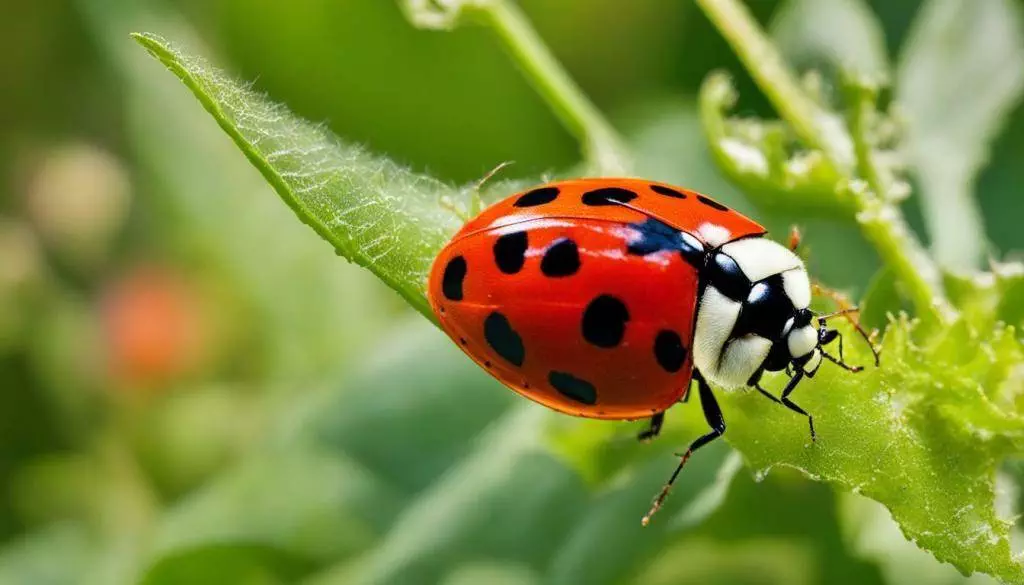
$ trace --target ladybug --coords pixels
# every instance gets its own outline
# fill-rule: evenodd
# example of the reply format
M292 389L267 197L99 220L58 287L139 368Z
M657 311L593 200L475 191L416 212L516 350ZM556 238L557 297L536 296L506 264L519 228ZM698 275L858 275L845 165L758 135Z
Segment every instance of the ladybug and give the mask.
M825 324L829 318L855 309L820 316L810 311L811 285L802 260L790 249L766 238L765 227L701 193L663 183L627 178L582 178L551 183L514 195L491 206L465 224L436 257L428 279L428 298L442 328L472 359L501 382L527 398L566 414L599 419L651 419L642 441L658 436L667 408L688 398L691 381L696 383L709 431L690 445L642 523L647 524L692 453L725 433L726 425L710 384L731 388L746 386L806 417L814 440L813 417L790 398L800 381L814 376L824 358L854 372L861 368L843 363L840 333ZM759 385L763 372L782 370L791 376L778 398ZM838 357L822 348L840 338Z

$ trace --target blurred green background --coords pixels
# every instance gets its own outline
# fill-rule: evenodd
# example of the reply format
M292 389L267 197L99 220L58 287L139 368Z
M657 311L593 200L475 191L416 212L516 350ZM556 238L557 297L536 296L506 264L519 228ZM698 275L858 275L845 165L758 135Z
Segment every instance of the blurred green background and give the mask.
M639 464L597 481L568 463L546 438L544 414L491 381L369 273L348 265L297 220L181 86L129 40L128 31L145 29L183 41L302 115L419 171L458 183L475 180L502 161L514 161L505 177L534 177L576 165L578 148L485 29L469 27L443 34L412 29L393 0L40 0L6 3L0 21L0 583L497 583L791 584L958 583L969 580L906 543L886 512L876 504L781 471L755 481L721 445L695 459L672 501L694 518L643 532L638 517L672 463L670 441L643 449ZM704 190L756 216L780 234L795 222L805 228L813 273L832 285L858 295L879 264L852 225L759 212L718 176L703 145L693 99L703 77L717 67L735 72L743 97L740 113L771 112L722 39L691 1L679 0L521 0L522 6L552 49L596 103L637 148L639 173ZM993 252L1006 256L1023 249L1024 108L1017 104L1003 124L976 186ZM916 0L867 1L884 28L886 54L898 55L921 3ZM616 466L635 427L603 422L617 430L593 467ZM798 2L749 0L748 4L767 27ZM917 228L920 216L912 200L906 207Z

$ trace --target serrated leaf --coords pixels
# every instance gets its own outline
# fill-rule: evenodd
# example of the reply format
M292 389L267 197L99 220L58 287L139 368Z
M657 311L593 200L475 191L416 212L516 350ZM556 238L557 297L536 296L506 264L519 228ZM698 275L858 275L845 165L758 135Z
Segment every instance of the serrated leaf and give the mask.
M753 468L766 472L776 466L794 467L815 478L867 496L886 505L908 539L966 573L981 571L1009 582L1024 582L1024 570L1014 556L1008 539L1012 521L996 514L995 472L1004 459L1018 450L1024 434L1024 418L1001 395L1011 373L1005 365L1021 363L1024 353L1010 331L997 331L983 339L962 322L921 347L914 344L911 324L904 319L892 324L885 338L882 366L854 375L825 363L815 378L791 397L814 416L819 438L813 445L801 418L751 393L728 393L720 399L730 428L726 436ZM846 328L846 358L852 363L870 365L870 355Z
M901 56L896 82L896 97L906 121L907 151L921 187L923 209L937 258L945 265L959 269L976 268L983 259L987 245L980 212L973 198L975 176L987 159L990 143L1024 89L1024 24L1019 5L1011 0L930 0L922 8Z
M757 204L766 209L780 209L831 217L849 217L853 212L853 200L845 182L835 168L820 151L813 150L791 153L794 138L784 125L728 117L727 112L735 103L737 96L730 79L722 73L709 75L701 86L699 100L700 115L713 158L722 172Z
M887 510L878 503L854 494L842 494L837 507L842 518L851 553L876 561L885 578L885 583L913 583L917 585L956 585L960 583L974 585L993 585L998 582L990 577L979 574L966 578L958 574L952 565L935 563L933 558L905 538Z
M186 55L157 35L137 34L134 38L185 84L296 214L334 247L338 254L372 271L426 317L433 319L423 293L425 278L434 254L459 225L456 216L439 205L442 197L458 198L459 191L430 177L412 172L382 157L371 155L355 145L343 143L324 129L304 121L217 70L202 59Z

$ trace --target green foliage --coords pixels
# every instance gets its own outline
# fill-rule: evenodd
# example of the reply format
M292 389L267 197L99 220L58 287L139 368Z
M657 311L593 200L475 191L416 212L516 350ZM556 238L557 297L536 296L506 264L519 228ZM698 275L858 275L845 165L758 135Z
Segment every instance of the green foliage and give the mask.
M988 250L980 211L973 196L975 176L989 155L989 144L1000 128L1008 112L1018 101L1024 88L1024 28L1019 5L1007 0L982 0L968 6L946 0L934 0L926 4L901 55L895 78L895 96L906 127L906 146L909 162L919 183L924 214L936 257L946 267L962 270L975 269L983 262Z
M0 71L11 90L0 97L0 383L0 584L254 583L629 584L983 584L995 579L957 574L978 569L1020 583L1015 516L1021 505L1021 345L1024 322L1024 266L1003 260L1024 248L1019 192L1024 123L1020 93L1021 0L780 0L738 1L588 0L226 0L73 0L11 4L0 24ZM719 391L730 431L691 461L663 511L647 529L637 521L677 460L673 455L705 428L698 398L669 412L663 438L647 446L633 440L642 423L583 421L550 413L501 388L408 305L426 313L421 282L431 256L468 208L469 190L448 183L476 180L505 160L516 163L485 183L487 201L553 176L626 173L694 187L763 222L777 238L796 223L811 274L858 300L864 325L884 329L882 366L854 376L827 365L794 398L814 413L821 440L811 445L804 419L748 391ZM124 276L158 272L121 324L163 323L130 346L111 318L124 304ZM180 367L143 383L118 375L117 350L134 349L136 358L173 358L175 337ZM186 82L191 92L126 37L131 30L157 30L189 51L149 44ZM841 323L849 362L871 365L864 343ZM228 77L193 55L209 55L235 73ZM326 246L295 215L332 241ZM970 271L988 254L987 272ZM203 326L183 337L181 323Z
M415 173L331 137L324 129L297 120L285 109L264 100L198 59L180 54L156 36L139 35L135 38L185 83L296 214L336 248L337 254L371 270L428 318L431 314L423 296L425 277L433 255L457 227L456 217L438 204L443 196L458 195L457 191L436 180Z
M760 475L775 467L789 467L884 503L909 539L966 573L981 571L1009 581L1024 581L1024 575L1009 546L1010 519L996 514L995 473L1006 457L1021 452L1024 424L1017 405L1022 388L1014 373L1024 356L1014 330L995 323L1013 313L1016 304L1003 300L1019 288L1009 276L986 288L968 281L949 293L960 312L947 305L941 286L928 272L930 264L895 210L900 191L900 166L886 166L879 132L886 120L874 110L877 89L855 78L845 82L846 112L831 112L823 101L793 84L780 63L754 70L788 122L730 121L724 114L736 97L726 78L712 77L704 86L701 110L714 155L729 177L769 206L818 210L836 216L857 214L865 231L889 263L889 277L879 277L867 301L874 323L897 312L903 295L924 315L948 327L923 327L901 317L888 324L883 365L855 376L827 366L801 390L801 404L817 416L820 441L811 445L805 428L790 412L748 393L730 392L721 398L730 429L725 437ZM710 486L704 497L674 494L668 520L638 534L635 547L606 549L599 535L630 530L637 506L658 482L634 480L607 490L610 481L633 468L654 469L651 458L616 440L616 424L551 422L533 407L511 409L483 434L472 452L459 452L457 465L392 519L388 536L354 566L346 561L320 579L331 583L332 575L384 583L437 572L449 564L446 553L477 539L486 558L485 527L499 518L543 518L551 524L542 532L529 520L521 534L577 533L551 561L556 581L597 583L625 577L654 541L695 526L718 506L732 470L714 483L715 455L703 452L688 470L686 487ZM157 37L142 34L137 40L181 78L301 218L348 257L370 268L423 313L422 283L427 265L454 225L451 214L441 210L439 199L459 192L355 150L242 87L197 58L186 56ZM746 47L757 34L732 3L707 1L742 54L769 47L765 39ZM536 485L510 488L511 470L533 465L548 466L552 492ZM558 462L570 462L600 494L590 513L579 486ZM844 328L848 361L870 365L871 356L849 328ZM533 582L529 569L476 567L465 571L496 571L515 582ZM487 505L510 490L519 493L525 508ZM542 566L540 553L524 549L517 558L526 566ZM684 444L693 433L669 427L667 443ZM351 420L345 424L304 424L303 428L359 429ZM393 384L429 389L429 378ZM423 449L433 457L446 457L444 444ZM387 425L357 408L350 415ZM358 442L347 446L345 458L360 452ZM878 68L879 58L866 56L867 69ZM373 411L401 412L401 403ZM403 485L416 480L391 477L389 483ZM451 458L433 468L435 473L457 461ZM200 536L207 531L193 528L181 533ZM811 146L793 153L804 139Z
M502 559L513 567L491 570L515 574L529 583L550 582L617 583L635 573L656 551L713 511L739 466L721 445L697 461L666 511L665 522L652 529L641 529L638 516L665 475L664 459L673 445L639 446L620 424L597 428L620 430L611 446L631 453L631 474L613 482L610 477L588 488L565 457L585 458L609 447L607 443L556 450L544 437L565 422L538 406L524 404L468 361L432 327L419 320L384 345L389 349L343 382L345 393L331 388L290 404L260 451L169 510L160 521L144 583L154 583L238 581L256 575L289 581L303 577L311 583L437 583L466 571L474 574L491 559ZM610 532L628 535L628 545L601 537Z
M704 5L743 56L757 53L759 62L747 61L785 121L726 120L724 112L736 98L725 79L710 78L702 93L702 111L717 160L725 172L747 188L767 187L758 196L814 210L821 197L848 206L888 265L876 278L866 297L866 322L879 325L884 314L898 315L902 297L909 298L928 325L937 320L942 328L915 328L903 317L892 322L886 330L884 364L853 380L832 369L819 375L815 395L802 400L811 413L829 411L829 424L839 424L835 436L812 449L793 450L799 443L791 430L775 428L770 442L746 434L749 424L729 438L752 466L765 470L778 464L796 467L813 477L835 482L885 504L910 540L967 573L981 571L1015 583L1024 579L1024 571L1010 547L1011 518L996 515L995 474L1006 458L1019 453L1023 421L1017 401L1021 385L1013 372L1024 358L1018 336L998 321L997 307L1005 307L1001 277L942 278L904 223L895 203L906 195L893 120L876 110L878 84L853 73L840 80L844 113L830 111L824 97L794 84L792 76L773 67L774 59L738 4L708 0ZM997 119L1002 97L958 102L973 138L959 137L969 144L984 143L985 128ZM936 65L931 72L901 73L901 90L917 93L916 102L931 105L936 77L950 74L948 67ZM950 238L980 240L970 215L960 209L945 226ZM960 27L952 4L935 2L922 27L939 18L948 27ZM983 43L992 29L978 24L958 36L966 45ZM1011 34L996 33L997 42L1009 38L998 54L1012 60L1021 42ZM942 136L957 132L945 115L913 114L928 118ZM769 416L746 401L734 405L768 426ZM855 165L844 165L843 136L852 139ZM950 165L917 162L919 173L950 171ZM970 162L959 174L959 189L963 192L974 171ZM848 124L825 129L808 120L844 119ZM871 22L850 28L870 39ZM963 90L962 80L953 76L944 83ZM787 453L773 439L789 435ZM929 157L944 151L927 141ZM923 48L921 53L934 60L940 51ZM1002 14L1007 26L1014 27L1013 14ZM789 50L816 50L798 43ZM871 361L862 350L858 362ZM967 245L959 251L974 254ZM786 173L796 166L802 173ZM800 93L804 101L789 98Z

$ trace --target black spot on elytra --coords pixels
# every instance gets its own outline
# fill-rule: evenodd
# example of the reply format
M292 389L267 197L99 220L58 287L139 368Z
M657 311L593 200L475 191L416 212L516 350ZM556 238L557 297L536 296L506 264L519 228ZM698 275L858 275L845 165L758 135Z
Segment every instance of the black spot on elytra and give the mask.
M514 207L532 207L546 204L555 200L559 194L559 189L556 187L542 187L530 191L520 196L513 204Z
M574 275L580 268L580 258L578 248L575 242L568 238L561 238L552 243L546 251L541 262L541 270L544 275L550 277L564 277Z
M751 289L751 283L734 259L726 254L719 252L712 257L705 270L703 275L707 283L715 288L729 299L741 302L745 301Z
M526 231L520 231L509 233L498 237L493 246L493 253L496 264L501 272L508 274L515 274L521 270L525 261L525 253L528 247L528 237Z
M498 312L492 312L484 321L484 335L487 342L498 355L515 366L522 366L525 356L525 351L521 337L514 330L505 316Z
M629 319L628 310L622 301L610 295L600 295L591 301L584 311L582 322L582 334L585 340L594 345L603 348L612 348L619 344L624 336L626 323Z
M727 211L730 209L724 205L705 196L697 194L697 197L700 202L708 206L721 211Z
M653 184L650 187L652 191L661 195L674 198L683 199L687 198L687 195L674 189L669 188L661 185Z
M662 330L656 335L654 346L654 355L659 365L665 370L670 373L678 372L682 367L685 362L687 355L687 350L683 345L682 340L677 332L670 330Z
M637 193L626 189L615 187L607 187L590 191L583 194L582 199L583 204L589 206L600 206L615 205L619 203L627 203L637 198Z
M553 388L566 397L583 404L592 405L596 404L597 400L596 389L591 383L564 372L553 371L549 373L548 379Z
M457 256L450 260L445 267L442 279L442 293L448 299L454 301L459 301L463 299L463 284L467 271L467 264L465 258L461 256Z

